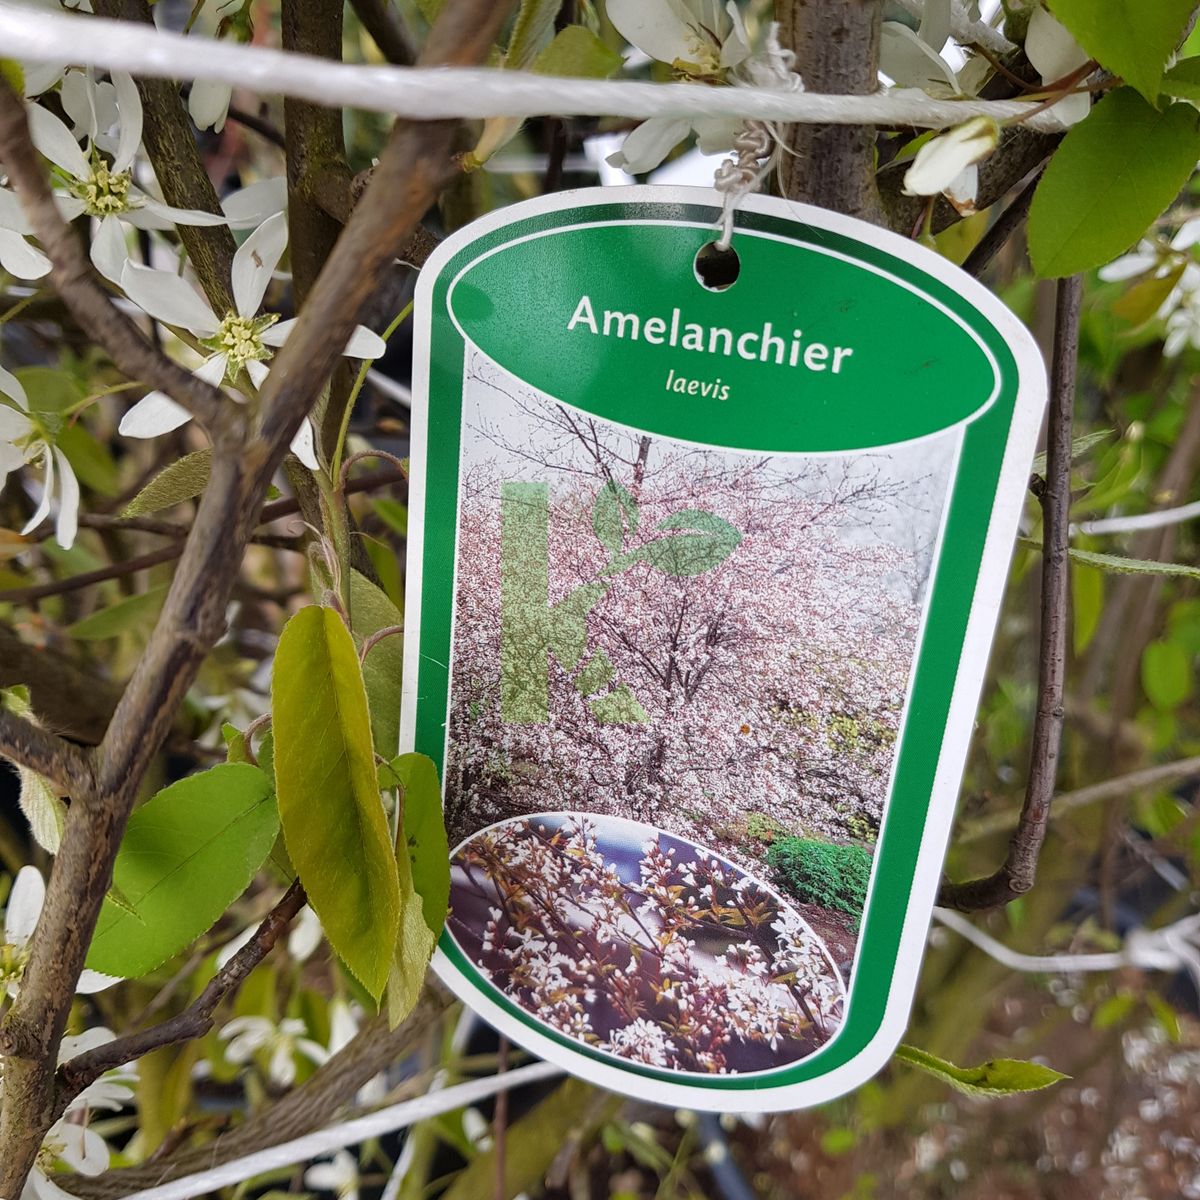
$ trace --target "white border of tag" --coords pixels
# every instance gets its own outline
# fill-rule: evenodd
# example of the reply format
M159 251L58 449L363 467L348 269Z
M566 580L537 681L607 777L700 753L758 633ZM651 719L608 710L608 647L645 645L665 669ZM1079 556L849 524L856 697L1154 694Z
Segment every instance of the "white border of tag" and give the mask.
M949 709L922 839L883 1019L871 1041L852 1059L826 1074L799 1083L773 1084L765 1073L762 1088L723 1089L651 1078L577 1052L512 1017L438 949L432 967L455 994L495 1028L532 1053L592 1083L648 1102L720 1112L777 1112L824 1103L859 1087L887 1064L907 1027L978 705L1047 398L1046 370L1041 353L1028 330L989 290L940 255L890 231L819 208L771 197L749 196L740 208L840 234L909 262L963 296L996 328L1010 348L1018 371L1018 391ZM432 292L448 261L482 236L542 213L615 204L715 206L714 192L706 188L641 185L622 188L592 188L562 192L509 206L481 218L446 239L421 269L415 296L412 405L401 750L413 750L415 738L416 668L419 660L432 320Z

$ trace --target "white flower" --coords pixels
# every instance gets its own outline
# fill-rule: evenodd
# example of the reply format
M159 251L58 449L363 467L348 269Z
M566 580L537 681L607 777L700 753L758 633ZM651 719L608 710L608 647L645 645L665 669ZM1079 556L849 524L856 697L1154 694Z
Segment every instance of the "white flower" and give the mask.
M360 1017L344 999L336 998L329 1005L330 1032L327 1049L329 1057L336 1055L357 1035L361 1023ZM388 1092L384 1075L380 1073L363 1085L356 1095L356 1105L363 1106L380 1103Z
M127 1106L134 1098L134 1091L130 1085L138 1081L138 1072L135 1066L131 1063L110 1070L76 1096L71 1103L71 1110L86 1108L103 1108L117 1111ZM115 1033L104 1027L95 1027L77 1036L63 1037L58 1054L58 1062L62 1064L79 1055L115 1040Z
M126 262L120 282L129 299L161 323L189 331L210 353L192 373L213 386L236 382L244 370L255 387L260 387L268 374L267 364L277 347L282 346L296 325L296 319L280 321L277 313L257 315L268 285L287 243L286 215L277 212L260 225L237 250L232 263L231 286L236 309L220 317L200 294L178 275ZM150 392L125 413L118 430L128 437L151 438L173 430L190 420L190 414L162 391ZM361 325L356 327L342 353L354 358L378 358L387 348L382 339ZM305 419L290 448L311 469L317 469L311 422Z
M745 63L751 54L744 24L734 0L722 6L719 0L609 0L606 11L614 27L629 43L655 59L671 64L684 79L711 83L727 80L731 71ZM739 118L718 117L684 118L654 117L645 121L627 136L621 150L608 157L608 162L632 174L644 173L659 165L674 146L695 130L702 153L710 154L730 149L743 121Z
M24 866L18 872L12 888L4 918L3 940L0 944L0 984L11 998L16 996L29 958L29 942L37 925L45 900L45 884L39 871L31 866ZM76 988L77 994L92 994L103 990L118 982L119 978L84 969Z
M117 283L128 258L124 224L143 229L168 229L175 225L215 225L224 223L224 216L172 207L151 196L134 181L132 167L141 142L143 115L141 101L131 76L123 72L112 72L112 83L97 84L90 74L70 73L60 93L64 109L87 139L86 151L77 143L76 134L62 120L38 104L26 104L32 139L38 150L57 168L54 192L60 212L69 221L86 214L99 222L91 246L91 258L99 273ZM11 212L0 206L0 223L14 235L29 233L28 225L12 220Z
M904 178L905 194L931 196L944 193L960 212L973 211L978 183L977 164L994 150L999 141L999 127L990 117L974 118L925 143L917 153Z
M103 1138L87 1126L73 1123L68 1119L79 1107L75 1101L64 1116L47 1133L21 1193L21 1200L74 1200L74 1196L58 1186L53 1180L55 1164L60 1162L87 1176L96 1176L108 1169L110 1156L108 1148Z
M32 235L32 229L16 196L9 190L0 188L0 266L15 277L25 280L36 280L47 274L51 268L50 260L43 252L26 241L26 237Z
M275 1083L286 1088L294 1083L296 1075L295 1055L299 1053L318 1066L329 1059L328 1050L303 1035L307 1027L302 1020L288 1017L277 1024L264 1016L247 1016L234 1019L223 1027L218 1037L229 1042L225 1052L226 1057L231 1063L248 1064L261 1050L269 1054L268 1077Z
M27 396L22 385L10 372L0 366L0 394L13 401L16 407L0 402L0 489L10 473L26 465L39 465L44 473L42 497L34 513L21 532L27 533L41 523L50 513L57 483L58 501L55 528L56 539L65 549L72 546L77 533L80 490L74 471L63 452L53 443L49 432L38 418L30 413Z
M305 905L300 911L289 933L287 944L288 952L297 962L306 961L316 950L323 939L323 929L320 921L310 905Z
M232 95L232 88L227 84L209 80L198 80L193 83L188 99L188 109L193 121L199 129L210 128L219 133L225 124Z
M1075 72L1089 61L1089 56L1078 44L1064 26L1039 5L1031 14L1024 48L1031 65L1038 71L1043 85L1056 82ZM1091 105L1090 95L1084 92L1066 97L1052 106L1051 111L1067 126L1077 123L1087 116Z
M339 1150L332 1160L314 1164L305 1172L304 1182L307 1187L317 1190L333 1192L340 1200L357 1200L359 1193L359 1172L357 1160L347 1151Z

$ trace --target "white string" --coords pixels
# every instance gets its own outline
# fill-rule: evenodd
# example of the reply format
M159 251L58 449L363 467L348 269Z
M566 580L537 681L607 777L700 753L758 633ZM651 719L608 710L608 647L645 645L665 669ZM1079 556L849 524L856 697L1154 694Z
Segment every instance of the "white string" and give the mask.
M1027 116L1027 128L1054 133L1063 129L1052 109L1034 113L1034 103L1018 101L937 100L916 89L897 89L860 96L832 96L755 87L707 87L691 84L569 79L487 68L413 68L350 64L268 48L150 29L143 24L25 8L0 0L0 41L6 57L33 62L69 62L152 77L214 81L263 93L291 95L330 107L350 107L416 119L606 115L631 118L724 116L766 121L835 124L875 124L945 128L982 114L1001 122Z
M549 1063L536 1062L500 1075L490 1076L431 1093L251 1154L205 1171L183 1177L169 1183L129 1194L125 1200L186 1200L237 1184L269 1171L294 1165L369 1139L405 1128L420 1121L468 1106L502 1091L561 1075L560 1069Z
M1181 506L1138 515L1091 520L1072 526L1072 532L1081 532L1087 534L1114 534L1161 528L1186 522L1200 516L1200 501Z
M1190 974L1200 991L1200 914L1195 914L1159 930L1136 928L1127 935L1121 950L1107 953L1085 954L1029 955L1011 949L981 930L956 911L935 907L934 917L997 961L1013 970L1030 973L1111 971L1127 966L1173 973L1184 969Z
M723 197L720 238L714 243L721 252L730 250L736 208L744 197L758 188L771 171L783 146L781 139L767 122L747 120L735 136L732 145L734 155L721 163L714 174L714 187ZM769 25L764 54L750 57L742 67L746 77L737 79L738 86L757 86L797 93L803 91L803 81L793 70L794 54L779 43L777 22Z
M1001 32L984 21L973 19L967 12L960 0L952 0L951 11L951 31L955 39L965 45L977 45L999 55L1008 53L1017 48ZM900 5L911 14L918 17L923 15L925 0L899 0Z

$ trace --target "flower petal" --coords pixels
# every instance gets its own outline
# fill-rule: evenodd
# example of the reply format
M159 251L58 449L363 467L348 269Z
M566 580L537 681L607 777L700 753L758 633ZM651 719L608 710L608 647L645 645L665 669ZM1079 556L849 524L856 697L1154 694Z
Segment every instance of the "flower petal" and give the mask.
M171 431L181 426L191 419L191 414L161 391L153 391L146 395L124 414L119 425L119 433L125 436L139 438L152 438Z
M88 161L72 133L62 121L47 110L35 104L28 104L26 108L32 139L36 148L49 160L77 179L85 179L91 174Z
M1033 10L1030 17L1024 49L1031 64L1039 73L1043 83L1056 82L1082 66L1090 59L1066 28L1039 4Z
M49 516L54 487L54 472L55 468L54 459L47 446L43 443L39 446L40 454L40 461L44 472L42 496L32 516L21 530L22 535L27 534Z
M6 942L18 946L23 946L33 934L45 900L45 883L39 871L31 866L24 866L18 872L10 894L4 922Z
M382 357L386 351L386 344L380 336L364 326L358 325L354 329L342 353L350 357L373 360Z
M642 174L657 167L676 145L688 136L691 126L688 120L681 118L654 117L648 119L627 135L621 149L607 158L609 164L620 168L630 174Z
M124 267L129 257L123 226L117 216L109 215L101 220L91 247L91 260L102 276L115 283L120 284Z
M132 211L126 219L142 228L168 228L172 225L205 226L213 226L227 224L227 219L224 215L205 212L201 210L184 209L165 204L151 196L144 196L143 207ZM147 213L162 224L151 224L146 218Z
M6 229L0 229L0 263L7 272L18 278L30 281L40 279L50 272L52 265L48 257L18 234Z
M958 84L954 73L940 55L922 40L908 27L898 22L886 21L881 24L879 69L900 87L957 91Z
M98 1133L88 1127L61 1121L53 1128L52 1135L63 1147L59 1157L78 1172L90 1176L96 1176L108 1168L110 1155L106 1142Z
M143 110L139 94L131 76L125 72L113 71L112 80L116 90L116 99L119 118L119 135L117 148L114 155L113 168L114 172L124 172L131 166L141 143L143 123Z
M297 318L291 318L276 323L265 330L261 336L262 343L274 347L279 347L283 345L297 324Z
M24 77L25 95L30 98L37 96L54 86L65 73L68 63L22 63Z
M55 528L55 537L62 549L68 549L72 546L78 532L78 514L80 502L80 489L76 475L65 455L57 446L52 450L59 470L59 502Z
M236 229L257 227L274 214L285 211L287 202L286 180L283 175L251 184L232 192L221 201L221 206L232 228Z
M202 130L210 128L219 133L225 124L232 93L230 85L208 80L198 80L193 83L188 100L188 111L197 127Z
M121 977L108 975L86 968L82 971L76 987L76 993L82 995L88 995L97 993L106 989L121 981Z
M14 192L7 188L0 188L0 227L13 232L27 235L32 234L33 230L27 219L20 201Z
M273 272L278 263L287 244L288 230L284 213L276 213L257 228L238 249L233 259L231 279L236 310L242 317L252 317L257 313Z
M225 376L228 357L225 353L215 353L208 358L192 372L197 378L215 387L220 386Z
M209 306L185 280L171 272L141 266L131 261L126 264L121 277L121 285L129 298L151 316L169 325L181 326L199 337L211 337L219 328L219 321Z
M976 117L932 139L921 147L904 177L904 191L910 195L937 195L953 183L966 168L977 163L993 151L999 139L999 129L996 122L986 117Z
M7 396L16 402L22 410L28 411L28 401L26 393L20 381L6 369L0 366L0 392ZM29 423L25 421L26 429Z
M664 0L608 0L605 11L614 28L631 44L659 61L671 63L678 59L688 60L692 53L689 47L689 28L673 6Z
M310 419L306 417L301 424L290 445L291 452L310 470L315 471L319 470L319 462L316 455L314 433Z

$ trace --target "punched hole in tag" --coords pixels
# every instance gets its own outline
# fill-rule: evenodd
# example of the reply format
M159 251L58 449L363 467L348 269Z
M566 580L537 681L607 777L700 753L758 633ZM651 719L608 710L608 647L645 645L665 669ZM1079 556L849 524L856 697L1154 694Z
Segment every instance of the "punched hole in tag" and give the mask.
M740 259L733 246L721 247L714 241L703 245L697 253L694 262L694 273L699 283L708 290L719 292L727 290L737 281L740 273Z

